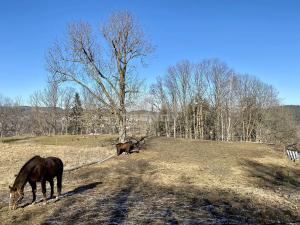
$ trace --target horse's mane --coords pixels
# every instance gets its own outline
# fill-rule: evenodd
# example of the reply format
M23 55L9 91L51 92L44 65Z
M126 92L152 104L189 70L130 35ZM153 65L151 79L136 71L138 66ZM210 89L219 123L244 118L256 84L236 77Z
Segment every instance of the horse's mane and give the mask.
M19 174L31 161L32 161L37 158L41 158L41 157L37 155L35 156L30 159L24 164L20 170Z
M33 157L26 162L21 168L19 172L16 177L15 182L16 184L16 182L18 179L18 178L30 162L31 162L35 159L37 158L41 158L41 157L37 155Z

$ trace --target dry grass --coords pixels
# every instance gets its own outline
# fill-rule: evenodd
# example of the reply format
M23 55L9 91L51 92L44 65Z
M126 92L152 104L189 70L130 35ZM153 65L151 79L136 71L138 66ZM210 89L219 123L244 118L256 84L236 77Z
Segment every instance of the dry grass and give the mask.
M246 143L226 143L177 140L159 138L148 141L147 148L138 154L124 155L114 158L102 164L97 164L64 174L64 198L57 202L44 205L29 206L8 213L6 198L1 200L3 207L0 211L0 220L5 224L125 224L278 224L299 223L300 187L300 173L299 164L295 165L283 158L281 152L277 152L265 145ZM11 164L7 161L9 157L13 158L18 157L13 149L21 144L5 145L11 153L2 157L1 165L8 169ZM42 149L46 146L27 143L27 149ZM26 202L30 200L30 193L26 193Z
M56 135L52 136L45 136L35 137L25 136L11 137L3 138L2 141L4 143L16 144L23 143L34 143L44 145L48 145L69 146L90 146L94 147L103 146L110 144L112 141L116 141L117 137L116 135Z
M1 153L0 162L0 173L2 175L0 182L0 187L6 187L11 184L15 174L17 174L22 165L33 156L39 155L43 157L54 156L61 158L63 160L65 169L69 169L103 159L115 153L114 146L109 142L115 137L109 136L98 137L84 136L56 136L52 137L41 137L33 138L27 137L9 138L5 139L4 143L0 143L0 149Z

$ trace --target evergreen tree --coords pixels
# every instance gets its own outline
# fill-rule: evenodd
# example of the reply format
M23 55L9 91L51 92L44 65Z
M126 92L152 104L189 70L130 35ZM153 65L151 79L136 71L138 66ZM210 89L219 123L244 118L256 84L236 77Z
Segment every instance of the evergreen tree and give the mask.
M79 94L77 93L75 93L74 101L73 106L71 112L70 119L71 117L71 130L73 134L80 134L82 130L82 116L83 110Z

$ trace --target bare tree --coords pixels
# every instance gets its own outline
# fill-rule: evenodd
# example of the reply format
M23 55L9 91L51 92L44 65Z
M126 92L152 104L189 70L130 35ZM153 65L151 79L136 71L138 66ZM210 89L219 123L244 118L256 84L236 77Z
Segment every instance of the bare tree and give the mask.
M156 129L156 133L161 134L160 123L162 119L164 122L164 129L166 133L167 137L169 137L170 136L169 121L168 122L169 105L165 90L165 88L163 80L161 77L158 77L156 83L151 86L150 94L154 97L151 99L151 103L156 112L158 112L157 125Z
M164 77L158 78L155 84L151 88L152 103L163 118L157 117L157 128L160 134L164 130L167 137L171 136L171 130L175 139L178 128L181 137L190 138L213 139L223 141L235 141L233 140L264 142L272 142L278 140L282 143L286 140L290 140L294 138L295 130L293 117L291 113L283 110L279 103L277 91L270 85L264 83L255 77L247 75L241 75L236 73L225 64L217 60L204 60L197 64L193 64L187 61L182 61L174 66L169 67Z
M195 88L194 96L196 109L196 113L195 132L195 137L203 140L204 138L204 132L205 126L204 128L205 120L204 122L205 112L205 104L207 96L207 82L206 78L208 77L208 73L209 71L207 65L208 65L205 61L200 63L199 63L195 66L194 79L194 90Z
M174 66L169 67L168 72L169 79L173 80L170 87L168 89L172 89L176 90L176 95L171 91L172 92L168 92L174 96L171 96L171 102L173 102L177 105L177 100L181 113L182 113L183 121L184 132L181 132L180 133L181 136L184 133L184 137L188 138L189 136L191 139L191 128L189 118L189 110L188 106L191 100L191 94L190 96L191 86L191 81L193 69L193 64L186 60L185 60L178 63ZM179 124L181 131L181 124Z
M222 63L217 60L207 60L208 68L209 72L206 74L207 78L208 89L210 103L214 109L214 136L216 140L225 140L225 120L224 115L225 107L224 103L226 92L226 85L228 84L228 80L229 76L232 72L230 68L226 64Z
M21 99L19 98L12 99L8 97L4 97L0 96L0 135L1 139L4 136L20 135L23 130L25 130L25 126L24 122L23 115L22 116L24 110L21 106Z
M57 134L58 130L59 130L58 127L59 123L58 123L60 115L60 109L58 108L60 99L62 93L59 87L57 82L55 80L49 79L46 88L45 87L41 94L41 99L44 107L46 107L45 113L48 115L45 118L48 125L48 133L49 135L53 134Z
M42 95L40 91L35 91L30 97L31 115L30 119L31 121L31 133L36 135L40 135L45 134L45 130L46 126L45 116L43 111L41 108L42 104Z
M168 95L170 99L169 102L169 111L172 112L173 122L173 137L176 138L177 129L178 111L179 111L178 106L179 106L178 99L177 85L176 80L174 76L173 69L169 67L167 75L165 79L165 84L167 91L167 95Z
M76 23L69 25L67 39L65 42L55 43L54 47L50 49L46 60L48 70L60 81L70 81L75 83L87 90L90 94L117 116L119 123L119 140L124 142L126 135L126 96L133 92L137 91L135 85L130 85L129 78L137 60L143 61L146 56L151 53L153 49L150 43L145 40L143 32L141 28L130 13L126 11L123 11L112 14L108 21L101 27L102 36L106 42L106 46L99 45L95 36L93 35L91 27L88 23Z
M70 125L70 116L71 112L72 104L73 97L75 93L75 90L72 88L69 87L62 89L61 93L60 106L63 110L63 114L61 118L60 117L61 125L61 134L68 134L68 129Z

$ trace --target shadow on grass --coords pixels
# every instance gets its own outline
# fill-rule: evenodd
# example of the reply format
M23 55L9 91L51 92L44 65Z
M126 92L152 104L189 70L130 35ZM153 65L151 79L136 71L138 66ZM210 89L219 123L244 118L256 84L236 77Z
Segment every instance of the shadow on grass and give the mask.
M37 208L34 216L32 211L27 211L16 218L13 224L22 224L25 220L29 223L36 218L46 218L38 224L57 224L74 225L78 224L82 225L95 224L168 224L172 225L181 224L239 224L243 225L258 224L279 224L300 223L300 219L297 213L286 206L275 203L262 203L251 196L243 196L233 190L227 191L222 189L222 187L217 188L203 189L194 186L190 183L188 175L183 177L184 182L179 184L160 185L150 180L145 180L143 175L148 174L156 168L146 160L142 159L132 159L128 158L128 160L121 160L118 166L104 170L103 168L95 168L79 172L70 177L75 181L81 182L84 177L77 176L83 174L91 179L99 179L103 180L104 185L98 185L102 182L94 182L80 186L71 191L65 193L67 197L62 199L57 205L53 204L53 211L48 212L43 208ZM277 168L273 168L272 165L264 165L251 161L245 161L244 165L249 172L255 177L259 177L262 182L272 184L274 179L272 177Z
M120 163L117 168L111 168L110 172L119 174L119 177L115 177L103 186L95 187L92 193L85 193L86 198L67 198L51 215L47 215L42 224L100 224L169 224L173 225L180 224L244 224L278 224L299 223L300 219L298 213L285 206L276 204L265 204L256 202L253 196L244 197L233 191L226 191L218 188L201 189L189 184L162 186L143 179L142 175L154 169L147 161L140 159L132 162ZM267 177L274 170L258 166L247 161L249 167L253 170L257 169L261 175L266 174ZM104 176L110 177L106 172Z
M133 187L131 184L130 186L122 188L111 200L115 205L115 207L111 213L108 224L123 224L127 216L129 208L128 205L128 198L130 195L133 188ZM98 203L98 205L99 205L101 206L102 205Z
M300 189L300 169L289 168L271 164L263 164L256 161L249 160L245 160L242 164L246 169L246 170L252 178L257 178L256 181L257 186L273 188L276 187L283 187L294 191L296 189Z
M47 204L50 204L59 201L61 198L73 196L79 194L81 194L87 191L95 188L100 184L102 184L102 182L94 182L89 184L88 184L77 187L75 189L62 194L59 198L56 198L56 196L53 196L53 198L48 197L47 200L48 201ZM18 208L24 208L28 206L39 205L37 204L42 203L45 201L42 199L40 199L36 201L35 204L31 204L31 202L27 202L20 205L19 206Z
M87 191L95 188L100 184L102 184L102 182L94 182L89 184L88 184L77 187L73 190L67 192L62 195L63 197L72 196L77 194L81 194Z
M210 192L196 189L192 187L170 188L155 185L143 181L138 178L133 178L125 183L119 185L123 187L112 187L112 191L103 193L99 191L92 202L83 202L79 201L67 202L46 219L42 224L76 224L173 224L243 224L286 224L290 222L300 222L300 218L279 206L270 206L257 204L250 198L243 198L235 194L218 190L210 190Z
M28 140L33 138L35 137L11 137L9 138L4 138L2 141L2 143L12 143L20 141Z

